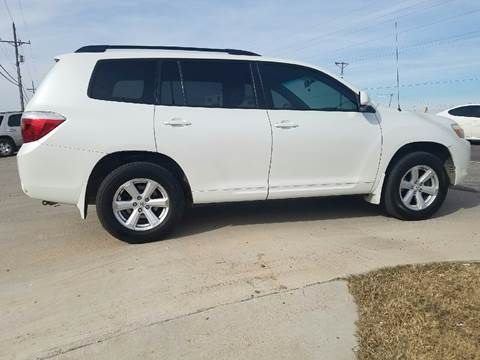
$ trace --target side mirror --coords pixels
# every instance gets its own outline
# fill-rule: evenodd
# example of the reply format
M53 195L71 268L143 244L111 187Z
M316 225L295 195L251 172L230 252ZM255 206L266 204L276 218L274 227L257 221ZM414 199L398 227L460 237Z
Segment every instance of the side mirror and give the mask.
M364 91L360 91L359 96L359 100L361 108L362 107L367 107L365 106L371 105L370 97L369 97L368 93Z
M364 91L360 91L359 96L359 108L360 112L369 113L375 113L376 111L373 105L367 92Z

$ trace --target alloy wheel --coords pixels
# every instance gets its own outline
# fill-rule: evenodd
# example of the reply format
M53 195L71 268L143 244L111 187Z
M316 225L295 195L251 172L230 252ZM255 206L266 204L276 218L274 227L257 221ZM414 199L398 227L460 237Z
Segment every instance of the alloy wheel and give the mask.
M439 178L436 172L431 167L424 165L418 165L409 169L402 178L400 182L399 191L401 201L409 210L419 211L428 208L436 199L439 193Z
M8 141L0 141L0 155L3 156L8 156L12 154L13 149L11 145Z
M122 225L131 230L138 231L144 231L151 230L159 226L165 219L170 209L168 192L158 183L150 179L133 179L126 182L119 187L114 196L112 203L112 207L115 217Z

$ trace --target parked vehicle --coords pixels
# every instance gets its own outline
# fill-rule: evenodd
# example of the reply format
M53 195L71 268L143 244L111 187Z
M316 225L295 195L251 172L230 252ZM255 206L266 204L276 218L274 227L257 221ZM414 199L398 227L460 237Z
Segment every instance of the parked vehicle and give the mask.
M480 104L469 104L455 107L444 111L437 114L437 115L451 119L458 123L464 130L465 134L465 138L468 140L475 140L480 141Z
M0 114L0 157L5 157L13 155L22 144L23 143L21 131L20 127L22 112L4 112Z
M60 57L30 102L23 116L23 134L25 142L18 155L18 166L23 190L29 196L46 201L77 205L82 217L86 217L88 204L95 204L101 223L114 237L134 243L163 239L180 219L186 206L210 203L340 195L363 194L368 202L383 205L388 215L408 220L419 220L431 217L443 203L450 185L459 183L465 177L470 156L470 144L463 139L462 129L453 121L430 115L409 113L374 107L366 93L318 68L300 63L263 57L247 51L189 48L120 46L89 46Z

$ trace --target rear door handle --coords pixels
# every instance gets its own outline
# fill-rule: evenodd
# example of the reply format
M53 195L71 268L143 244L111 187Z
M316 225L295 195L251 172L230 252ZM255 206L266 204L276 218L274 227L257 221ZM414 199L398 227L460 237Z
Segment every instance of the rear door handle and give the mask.
M192 125L191 122L185 120L180 118L173 118L169 121L164 122L164 125L175 127L183 127Z
M17 132L16 131L16 129L8 129L7 131L11 133Z
M288 129L297 128L299 125L288 120L284 120L274 125L277 128L284 129Z

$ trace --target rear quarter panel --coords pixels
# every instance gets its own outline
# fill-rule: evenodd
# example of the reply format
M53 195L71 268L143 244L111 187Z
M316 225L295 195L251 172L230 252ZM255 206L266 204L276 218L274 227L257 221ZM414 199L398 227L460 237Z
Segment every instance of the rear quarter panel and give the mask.
M76 204L83 195L91 172L95 165L101 158L110 153L127 150L156 151L153 128L153 120L154 109L153 105L115 102L92 99L87 96L88 86L92 72L98 59L98 54L69 54L61 57L59 61L49 73L28 105L26 111L49 111L58 113L66 117L66 121L42 139L24 147L19 160L19 169L24 189L32 197L64 203Z

